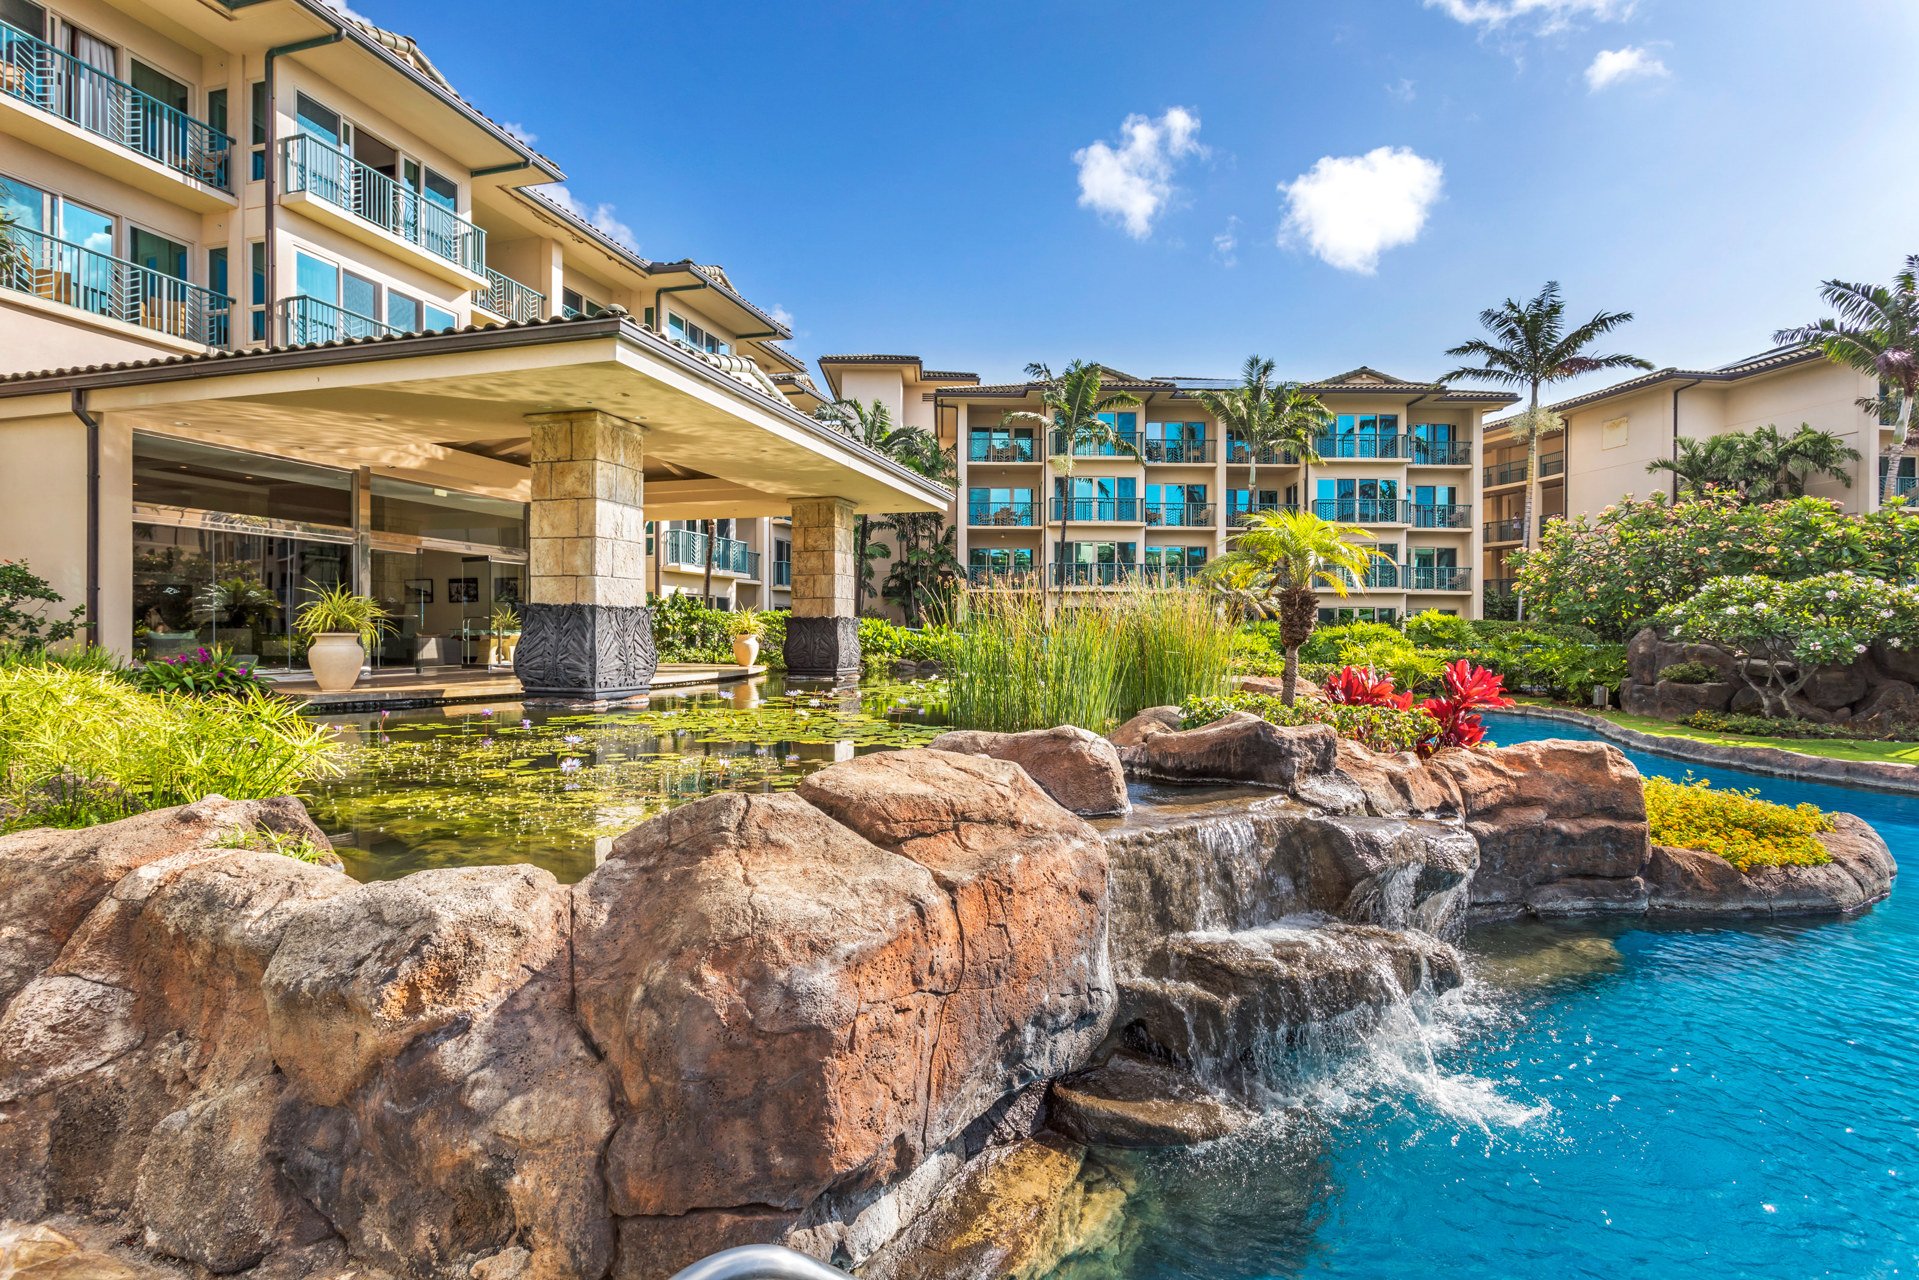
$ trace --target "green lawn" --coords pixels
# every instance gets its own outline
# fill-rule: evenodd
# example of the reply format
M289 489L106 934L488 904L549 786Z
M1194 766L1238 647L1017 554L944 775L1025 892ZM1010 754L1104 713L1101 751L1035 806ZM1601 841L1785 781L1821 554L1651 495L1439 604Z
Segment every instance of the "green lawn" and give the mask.
M1518 701L1530 705L1578 711L1605 719L1619 726L1652 735L1674 737L1725 745L1769 747L1814 756L1845 760L1890 762L1919 765L1919 743L1907 742L1828 739L1778 738L1709 731L1654 718L1627 714L1616 710L1599 711L1589 707L1564 707L1541 698L1521 697Z

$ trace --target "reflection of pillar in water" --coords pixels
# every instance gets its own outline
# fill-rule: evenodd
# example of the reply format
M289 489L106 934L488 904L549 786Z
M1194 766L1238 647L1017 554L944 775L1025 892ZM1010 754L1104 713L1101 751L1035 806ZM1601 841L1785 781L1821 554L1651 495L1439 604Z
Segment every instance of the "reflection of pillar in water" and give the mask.
M851 740L835 742L832 746L834 762L850 761L854 758L855 748Z

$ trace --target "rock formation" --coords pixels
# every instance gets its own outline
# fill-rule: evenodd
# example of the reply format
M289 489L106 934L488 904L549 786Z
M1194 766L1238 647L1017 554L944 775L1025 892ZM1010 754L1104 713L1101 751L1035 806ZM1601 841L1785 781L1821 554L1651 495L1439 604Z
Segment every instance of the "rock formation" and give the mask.
M1664 638L1650 626L1636 633L1628 645L1628 675L1621 687L1621 707L1630 713L1678 721L1699 710L1755 715L1761 711L1759 695L1740 678L1738 660L1714 646L1681 643ZM1879 643L1851 663L1819 669L1789 702L1794 716L1819 723L1844 724L1866 736L1893 735L1919 723L1919 655ZM1696 682L1662 678L1662 673L1679 664L1699 664L1714 673L1712 679Z

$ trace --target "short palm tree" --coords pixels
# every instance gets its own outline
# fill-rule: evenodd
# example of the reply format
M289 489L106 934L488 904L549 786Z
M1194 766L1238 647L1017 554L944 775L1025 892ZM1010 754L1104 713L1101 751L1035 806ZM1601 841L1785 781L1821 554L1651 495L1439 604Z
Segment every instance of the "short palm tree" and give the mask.
M1824 475L1851 486L1850 464L1862 456L1832 433L1804 424L1788 437L1771 424L1748 431L1728 433L1701 441L1681 437L1674 457L1649 462L1648 473L1672 472L1686 491L1697 494L1714 487L1734 491L1747 501L1761 503L1804 496L1809 480Z
M1828 280L1821 286L1821 298L1838 315L1775 333L1775 341L1806 343L1819 348L1828 359L1876 378L1882 390L1878 397L1861 398L1858 405L1883 419L1890 417L1895 428L1893 439L1884 456L1885 473L1882 479L1882 503L1897 497L1899 462L1903 457L1919 455L1919 422L1913 415L1914 398L1919 395L1919 254L1908 256L1890 287Z
M919 447L914 437L927 434L915 428L898 427L893 423L888 407L877 398L863 405L856 400L842 399L819 408L814 415L820 420L833 424L859 443L897 461L906 461L905 455ZM855 516L856 576L856 612L864 608L869 599L877 593L874 583L875 561L891 557L891 547L869 538L877 528L866 514Z
M1361 527L1340 525L1308 512L1278 511L1253 514L1244 525L1232 550L1216 558L1204 577L1253 613L1277 618L1285 654L1281 701L1292 706L1296 695L1300 649L1316 628L1321 587L1341 598L1348 594L1348 581L1361 578L1375 559L1389 559L1381 550L1364 544L1373 535Z
M1070 480L1076 451L1081 447L1110 448L1139 457L1137 442L1118 429L1116 422L1102 419L1101 414L1113 415L1116 410L1141 405L1140 399L1131 393L1105 391L1101 365L1076 359L1057 377L1045 363L1028 364L1026 374L1041 384L1042 410L1007 413L1006 422L1029 422L1048 432L1053 446L1049 465ZM1062 496L1059 544L1062 550L1067 544L1074 503L1069 483ZM1063 602L1066 574L1062 564L1058 577Z
M1549 281L1534 298L1523 304L1509 298L1498 307L1482 311L1479 318L1491 339L1472 339L1447 350L1448 356L1473 362L1441 375L1441 381L1476 379L1529 390L1528 409L1507 422L1516 440L1527 448L1523 517L1522 545L1530 550L1536 531L1538 445L1543 436L1564 429L1563 420L1540 404L1542 387L1601 370L1623 368L1652 369L1650 361L1628 354L1592 354L1589 349L1601 338L1632 320L1632 312L1600 312L1587 322L1568 331L1565 326L1565 304L1556 281ZM1517 602L1523 618L1524 600Z
M1676 497L1680 493L1699 496L1714 488L1736 488L1740 462L1733 454L1738 442L1729 434L1699 440L1688 437L1677 438L1674 456L1648 462L1645 469L1650 475L1668 471L1677 479Z
M1320 401L1295 382L1273 383L1274 361L1251 354L1243 364L1241 385L1224 391L1201 390L1196 396L1217 422L1224 437L1238 437L1249 451L1249 493L1256 493L1259 459L1262 452L1292 453L1310 463L1320 461L1312 446L1333 418Z

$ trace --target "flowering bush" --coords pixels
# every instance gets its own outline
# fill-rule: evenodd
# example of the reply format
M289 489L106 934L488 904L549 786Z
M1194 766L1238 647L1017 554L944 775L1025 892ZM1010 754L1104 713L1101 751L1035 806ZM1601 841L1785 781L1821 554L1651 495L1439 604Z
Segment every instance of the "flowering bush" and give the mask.
M1342 704L1304 698L1287 707L1277 695L1239 693L1191 700L1185 707L1182 727L1191 728L1211 723L1234 711L1249 711L1276 725L1291 727L1309 724L1329 724L1339 734L1373 750L1388 753L1420 750L1440 733L1440 725L1424 711L1393 706Z
M1432 748L1477 746L1484 738L1484 723L1475 711L1513 705L1513 700L1504 694L1502 677L1483 668L1476 667L1462 659L1449 665L1443 674L1445 696L1425 700L1421 709L1434 718L1440 728Z
M1877 641L1896 649L1919 644L1919 588L1845 570L1787 582L1755 574L1711 579L1690 601L1670 607L1660 618L1679 640L1713 646L1740 660L1734 670L1760 696L1763 711L1769 716L1791 716L1791 700L1823 666L1850 664Z
M1919 509L1888 508L1861 515L1846 515L1831 501L1812 497L1745 506L1734 496L1719 495L1681 501L1625 499L1590 518L1581 516L1549 523L1535 550L1516 554L1518 592L1525 598L1528 617L1594 627L1603 637L1623 641L1666 607L1687 600L1714 577L1760 574L1792 580L1847 570L1900 582L1919 575Z
M195 696L244 696L255 692L263 694L271 692L271 686L257 675L251 666L237 662L226 648L202 646L193 651L149 662L135 674L134 684L146 693L174 692Z
M1413 694L1396 692L1391 676L1379 676L1370 668L1356 668L1348 666L1331 675L1324 684L1323 691L1328 701L1339 704L1395 707L1402 710L1411 708Z
M1832 816L1807 803L1789 807L1760 799L1756 790L1714 789L1709 780L1694 780L1690 775L1680 782L1658 777L1647 778L1644 789L1652 842L1716 854L1744 873L1761 867L1822 865L1831 862L1831 856L1815 835L1835 829Z

